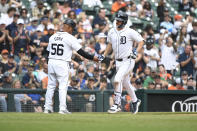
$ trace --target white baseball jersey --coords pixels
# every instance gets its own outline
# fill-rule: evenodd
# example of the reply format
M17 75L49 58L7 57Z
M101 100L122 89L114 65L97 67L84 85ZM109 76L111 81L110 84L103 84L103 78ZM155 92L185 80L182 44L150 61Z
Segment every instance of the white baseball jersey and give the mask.
M129 56L132 52L132 48L133 44L134 41L139 42L143 41L143 39L141 35L136 31L130 28L126 27L125 28L119 31L115 28L110 29L110 32L109 30L107 41L112 44L112 48L115 55L116 60L117 59L121 58L125 58Z
M66 61L71 61L72 52L73 50L77 51L82 47L79 43L75 37L70 34L66 32L58 32L54 34L50 37L49 42L47 49L49 52L49 59L54 59Z

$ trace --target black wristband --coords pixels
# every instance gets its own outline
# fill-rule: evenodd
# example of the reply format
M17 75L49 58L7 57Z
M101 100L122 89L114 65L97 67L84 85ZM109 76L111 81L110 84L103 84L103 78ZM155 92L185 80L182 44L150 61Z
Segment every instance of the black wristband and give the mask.
M93 60L94 56L89 54L82 49L79 49L77 52L77 53L87 59L92 60Z

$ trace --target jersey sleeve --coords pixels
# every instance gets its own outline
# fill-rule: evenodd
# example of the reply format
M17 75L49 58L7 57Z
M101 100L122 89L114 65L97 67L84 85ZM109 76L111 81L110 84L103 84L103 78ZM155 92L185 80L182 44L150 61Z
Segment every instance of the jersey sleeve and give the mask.
M73 50L78 51L81 47L82 49L82 47L78 41L73 35L72 37L70 37L69 41L69 45L72 49Z
M50 51L51 41L51 37L49 40L49 43L47 47L47 51L51 52Z
M134 41L139 42L143 41L144 40L140 34L136 31L135 30L131 30L131 37Z
M110 30L107 37L107 42L112 43L112 38L111 40L112 36L111 38L112 32L112 30Z

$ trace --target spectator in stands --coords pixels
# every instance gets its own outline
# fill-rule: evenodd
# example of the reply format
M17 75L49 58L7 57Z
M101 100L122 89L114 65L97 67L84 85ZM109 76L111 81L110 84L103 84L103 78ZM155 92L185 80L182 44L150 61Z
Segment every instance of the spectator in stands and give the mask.
M17 28L17 22L20 16L19 14L15 13L14 15L13 22L7 26L6 25L6 30L8 30L10 35L11 35L11 32L17 31L18 26Z
M98 23L99 28L98 26L98 29L95 29L94 31L94 35L96 38L97 40L97 35L100 33L105 33L103 34L107 35L107 30L108 32L109 26L106 24L108 23L104 21L100 23Z
M42 36L40 45L42 48L42 52L43 56L47 57L48 53L47 48L49 40L49 39L54 33L55 32L55 28L53 24L49 24L47 27L48 33L47 35Z
M97 14L93 21L93 28L98 29L99 27L99 23L105 23L103 22L107 23L106 13L105 8L100 8L98 14L98 16Z
M10 31L6 30L5 26L6 24L4 20L0 20L0 46L1 44L0 49L0 51L1 53L3 49L7 49L10 53L11 52L11 48L12 42L13 41L9 34L9 32Z
M45 36L48 32L47 28L48 26L49 18L45 16L44 15L41 19L41 23L39 24L37 28L41 29L43 32Z
M85 12L81 12L79 15L79 19L81 20L82 24L82 30L84 30L80 33L84 33L88 35L90 32L91 34L93 30L90 22L87 15L86 16Z
M39 70L38 71L38 81L41 82L44 78L48 76L48 65L46 61L45 61L43 65L43 69Z
M6 26L12 23L13 21L13 17L16 11L16 8L12 7L11 7L7 10L7 14L3 14L1 15L1 19L5 20L6 24Z
M39 83L37 78L34 73L34 66L33 62L30 62L28 66L28 72L23 76L22 83L23 84L25 88L30 89L30 86L32 83L36 85L37 88L41 88L41 87L40 83Z
M191 48L191 45L186 45L185 48L185 52L180 55L178 59L178 60L180 64L181 73L181 75L183 71L187 71L187 72L189 76L193 76L193 71L195 63L194 56L194 54Z
M68 18L73 19L71 20L76 20L76 16L77 18L75 11L71 10L68 12Z
M20 0L9 0L9 3L10 7L14 7L18 9L19 8L20 9L22 5L22 1L21 3Z
M88 42L88 43L85 47L85 51L89 52L90 54L94 54L96 52L95 49L95 40L94 39L90 39Z
M30 36L32 36L36 31L38 24L38 19L35 17L34 16L31 20L30 25L29 24L26 28L27 31L28 29Z
M54 30L56 31L60 31L60 26L62 25L62 21L61 20L62 16L60 12L55 12L54 18L52 24L54 24ZM69 12L68 14L68 19L69 17ZM76 19L75 18L75 20L76 20Z
M95 100L95 94L84 94L84 97L86 100L85 108L86 112L92 112L93 110L93 104ZM97 90L95 86L95 81L94 77L90 77L89 76L88 81L84 89L82 90Z
M193 29L192 25L194 17L195 16L191 13L186 13L185 19L186 19L183 24L185 26L187 26L187 33L191 32Z
M135 80L135 86L133 86L137 89L135 90L142 89L143 89L142 83L144 82L139 78Z
M154 90L155 88L155 82L151 81L153 82L148 82L148 84L147 89L150 90Z
M20 63L21 58L25 56L25 53L24 48L20 48L18 57L16 54L14 57L15 62L16 60L16 63Z
M44 6L43 2L40 0L41 1L37 1L37 5L32 9L32 16L34 17L41 18L44 14L45 7Z
M145 28L145 30L147 34L147 35L145 40L150 39L151 39L155 41L155 37L154 32L152 25L148 24L147 24Z
M195 66L194 67L194 80L196 80L197 82L197 50L195 50L194 53Z
M12 88L12 84L13 80L12 73L8 72L7 70L4 74L4 76L3 81L4 79L2 87L5 88Z
M165 89L167 88L163 88L161 83L156 83L155 86L155 90L160 90Z
M93 63L89 63L88 65L87 63L87 70L85 76L85 78L94 77L94 64Z
M113 14L119 10L120 9L124 7L126 7L126 5L123 0L117 0L112 4L111 13Z
M76 111L74 112L79 111L81 111L81 105L80 107L81 102L81 100L79 104L79 100L84 99L80 97L82 96L75 94L68 94L67 96L67 100L68 104L67 105L71 112L72 111ZM71 80L68 87L68 91L76 90L80 90L79 81L79 79L77 77L73 76L72 75Z
M43 112L41 105L42 103L43 105L44 99L40 94L28 94L28 97L32 98L31 99L31 104L33 104L34 111L37 112ZM36 88L35 84L31 84L30 87L30 89L35 90Z
M104 91L108 89L108 85L107 87L108 83L107 85L107 79L105 77L101 77L100 80L100 82L98 90L100 91Z
M178 36L177 37L176 44L178 45L176 45L178 48L178 54L182 54L184 51L185 44L186 45L190 43L189 39L190 40L189 34L187 32L187 27L186 26L182 26L180 30L180 32Z
M32 99L26 94L14 94L15 108L17 113L18 112L22 112L21 105L21 103L24 103L22 104L27 103L27 101L31 101ZM15 80L14 82L13 80L12 88L17 89L21 89L21 84L20 80Z
M103 7L103 5L101 1L102 0L83 0L83 5L87 5L89 7L93 7L98 6L99 7Z
M179 2L178 12L179 10L179 12L184 11L189 11L190 13L192 6L192 5L191 1L187 0L183 0Z
M193 30L189 33L190 39L190 44L192 47L193 51L196 51L197 49L197 22L193 22L192 24Z
M166 6L165 8L166 0L159 0L159 2L157 8L157 15L159 18L159 23L163 22L164 18L165 15L169 15L165 13L167 12L168 14L168 10Z
M9 53L7 49L3 49L1 53L2 58L1 63L6 64L8 63L8 59Z
M144 51L144 56L147 56L148 58L149 59L144 59L147 64L147 66L151 67L151 69L156 69L157 67L157 62L161 61L160 60L160 57L157 49L155 49L153 43L154 45L154 41L151 37L150 39L147 39L146 43L146 47Z
M191 10L192 12L192 13L196 14L194 15L197 16L197 1L193 0L193 4L192 2L193 6Z
M16 73L17 69L17 64L15 60L14 59L14 55L9 55L8 57L8 61L4 66L4 70L9 72L10 73Z
M177 67L175 66L179 64L176 61L176 48L173 42L173 40L169 35L166 39L166 40L165 42L164 37L166 33L163 33L160 38L159 42L161 53L161 59L160 63L163 64L168 73L173 73L173 70ZM170 62L169 60L170 58Z
M72 1L72 2L71 6L73 11L75 11L76 15L78 15L82 12L81 5L82 5L81 1Z
M41 44L41 40L43 37L43 32L42 28L38 27L36 30L36 32L32 35L30 37L30 45L29 46L32 59L35 55L36 50L38 47L42 47L40 46Z
M164 78L166 81L172 80L172 75L168 73L167 72L165 69L164 65L162 64L160 64L159 67L160 77Z
M171 23L171 19L169 15L165 15L164 17L164 21L162 23L161 21L160 27L162 27L168 30L169 33L173 33L175 29L173 24Z
M41 81L42 89L47 89L48 83L48 64L45 62L43 66L43 71L38 72L39 74L38 73L39 78ZM42 74L42 72L43 72L43 73ZM41 76L42 76L42 77L41 78Z
M196 90L196 82L197 81L193 80L192 76L191 78L188 78L187 85L187 89L190 90Z
M182 71L181 73L181 77L176 79L176 82L180 84L178 85L180 85L185 89L183 90L187 90L187 86L188 80L189 79L187 71Z
M8 5L7 0L1 0L0 5L0 13L5 14L6 14L9 7L9 3Z
M105 40L106 42L106 38L107 36L103 33L99 33L98 37L98 41L95 46L95 51L99 54L103 54L106 48L106 45L107 47Z
M159 73L157 73L156 69L152 69L151 71L151 75L147 77L144 81L143 86L144 88L148 88L150 83L154 82L153 83L155 84L156 83L162 83L162 86L166 86L168 84L166 83L164 78L160 77ZM150 85L151 87L153 86L151 85Z
M35 54L32 58L32 60L35 64L35 70L39 70L40 68L39 63L40 65L41 58L43 57L42 54L42 49L43 48L40 47L36 48L35 53Z
M132 0L130 3L129 9L126 13L129 15L127 16L135 17L139 17L139 13L137 9L136 5Z
M69 5L69 1L64 1L62 5L59 6L59 10L60 9L62 14L67 15L68 13L71 9L71 7Z
M0 110L1 108L3 112L7 112L7 104L6 97L7 99L7 94L0 94L0 105L1 103ZM3 87L2 87L4 83L4 74L2 73L3 67L3 65L0 61L0 89L3 89Z
M80 89L82 89L86 86L85 85L86 82L84 69L79 69L78 72L77 76L79 79Z
M175 15L174 16L174 20L175 20L174 22L174 26L178 32L183 24L182 19L183 18L181 14L177 14Z
M0 110L1 108L3 112L7 112L7 104L6 97L7 99L7 94L0 94L0 105L1 103ZM1 86L0 89L2 88Z
M16 30L18 31L13 31L12 30L11 35L13 39L14 47L14 54L17 55L18 55L20 49L23 48L26 52L27 54L28 52L28 45L30 41L30 36L29 38L28 31L26 30L24 30L24 21L21 19L20 18L17 22L18 29Z
M30 21L27 15L28 14L28 10L26 8L22 8L24 9L21 9L20 14L21 17L19 18L23 19L25 27L29 24Z
M143 71L144 72L140 74L139 77L142 81L142 82L148 77L151 75L151 67L147 66L146 66Z
M151 5L150 2L146 1L145 2L143 8L143 9L140 13L140 18L148 18L153 19L154 15L154 11L151 9Z
M22 80L23 76L28 72L28 66L30 59L28 56L24 55L25 56L22 56L20 60L18 65L19 65L18 73L17 73L19 77L19 80Z
M49 9L45 9L44 12L44 16L49 18L48 21L49 23L52 22L53 18L51 15L51 10Z

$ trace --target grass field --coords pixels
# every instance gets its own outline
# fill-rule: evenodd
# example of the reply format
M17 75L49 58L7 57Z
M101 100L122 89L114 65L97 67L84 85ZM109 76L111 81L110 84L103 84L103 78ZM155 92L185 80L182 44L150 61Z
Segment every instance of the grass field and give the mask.
M32 113L0 113L0 131L157 131L197 131L197 113L138 113L137 115L133 115L130 113L106 114L108 113L73 113L70 115L61 115L56 113L52 114Z

